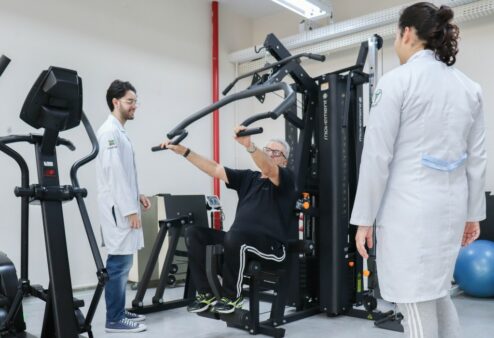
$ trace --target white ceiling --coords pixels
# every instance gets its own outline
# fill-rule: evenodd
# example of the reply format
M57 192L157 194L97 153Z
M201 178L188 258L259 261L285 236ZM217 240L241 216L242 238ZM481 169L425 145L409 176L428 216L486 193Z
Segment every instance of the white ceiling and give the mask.
M280 13L287 10L281 6L276 4L270 0L219 0L220 6L220 11L222 7L226 8L243 16L252 19L257 19L262 17Z

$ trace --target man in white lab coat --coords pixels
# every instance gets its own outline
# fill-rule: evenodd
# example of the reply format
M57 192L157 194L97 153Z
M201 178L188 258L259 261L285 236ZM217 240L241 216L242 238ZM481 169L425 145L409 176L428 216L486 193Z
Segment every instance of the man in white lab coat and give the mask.
M97 134L100 150L96 161L99 215L104 245L108 252L106 267L109 277L105 290L106 310L106 332L140 332L146 330L146 325L137 322L145 320L144 316L125 311L125 295L128 276L133 260L133 254L143 247L143 236L140 217L140 204L147 210L150 206L150 202L144 195L140 195L138 186L134 152L129 138L124 128L125 123L129 120L133 120L137 104L136 89L128 82L116 80L109 87L106 97L108 106L111 112L107 119L99 129Z
M369 258L365 246L372 247L372 223L376 220L377 252L377 267L382 298L397 303L405 318L404 326L407 337L439 337L456 338L462 336L457 314L449 295L455 261L461 245L466 245L479 237L479 221L485 218L485 197L484 190L486 165L485 130L480 86L452 66L456 61L458 27L450 22L453 17L453 11L446 5L439 8L429 3L418 3L405 9L400 18L395 43L395 49L402 65L384 76L377 86L365 135L357 192L350 222L359 226L356 237L357 249L364 258Z

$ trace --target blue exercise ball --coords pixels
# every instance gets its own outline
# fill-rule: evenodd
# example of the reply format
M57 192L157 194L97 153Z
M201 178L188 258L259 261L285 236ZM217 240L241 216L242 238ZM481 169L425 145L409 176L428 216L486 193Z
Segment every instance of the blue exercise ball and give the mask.
M466 294L477 297L494 297L494 242L486 240L478 240L461 249L455 265L454 278L456 282L459 286Z

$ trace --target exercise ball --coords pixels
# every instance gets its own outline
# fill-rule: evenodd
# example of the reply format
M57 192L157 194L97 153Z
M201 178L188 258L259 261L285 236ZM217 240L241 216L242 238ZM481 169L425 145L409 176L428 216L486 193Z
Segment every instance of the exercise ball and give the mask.
M478 240L461 249L455 265L454 278L459 287L467 294L476 297L494 297L494 242L486 240Z

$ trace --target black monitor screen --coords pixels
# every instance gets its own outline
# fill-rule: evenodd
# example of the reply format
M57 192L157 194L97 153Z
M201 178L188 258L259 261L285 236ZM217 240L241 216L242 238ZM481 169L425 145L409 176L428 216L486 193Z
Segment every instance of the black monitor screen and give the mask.
M23 121L36 128L44 128L59 131L70 129L79 125L81 119L82 109L82 81L76 71L55 67L50 67L49 69L42 72L31 89L23 105L20 117Z
M187 216L190 212L194 219L194 226L209 227L208 222L205 195L173 195L165 194L164 199L166 214L166 218L173 218L183 216Z

